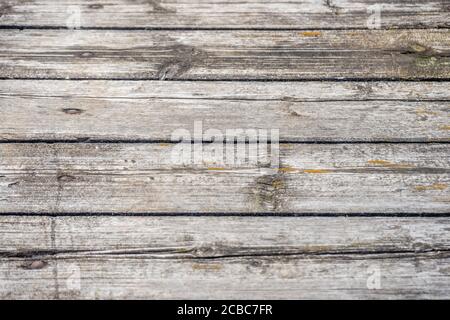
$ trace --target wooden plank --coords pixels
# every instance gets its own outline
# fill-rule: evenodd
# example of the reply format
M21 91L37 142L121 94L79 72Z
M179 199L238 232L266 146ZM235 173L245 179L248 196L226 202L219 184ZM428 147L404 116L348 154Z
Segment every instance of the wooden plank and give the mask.
M448 3L444 0L389 1L385 0L338 0L326 1L302 0L293 2L262 0L231 1L211 0L159 0L155 1L113 0L98 4L88 0L27 0L10 0L0 7L0 26L40 27L71 27L75 25L78 11L80 26L84 28L96 27L107 28L228 28L236 29L249 28L273 29L284 28L367 28L373 26L370 23L374 10L380 9L380 28L438 27L449 27L450 16Z
M167 217L156 216L0 216L0 232L4 240L0 243L0 251L3 256L22 256L36 259L40 256L44 258L56 254L60 257L66 256L112 254L146 254L155 258L219 258L225 256L310 254L400 252L410 252L444 251L450 249L449 218L409 217L405 218L395 217L250 217L229 216L213 217L200 216L196 217L182 216Z
M100 81L35 81L5 80L0 83L0 103L2 114L0 125L0 139L4 141L13 140L122 140L170 140L173 132L178 129L192 130L195 121L203 121L203 131L210 129L251 128L256 129L279 128L281 140L302 142L309 141L365 141L412 142L449 141L449 82L220 82Z
M127 298L203 298L207 299L244 298L385 298L445 298L450 296L449 241L448 231L450 220L446 218L342 218L212 217L67 217L29 217L11 216L0 218L0 232L5 235L5 241L0 244L3 257L0 261L0 297L9 299L18 298L38 299L49 298ZM374 288L372 280L378 273L380 277L379 287ZM30 232L42 235L34 241L28 236Z
M0 98L14 97L35 98L49 98L53 97L66 98L77 98L132 99L197 99L250 100L339 101L392 100L417 101L433 101L450 100L448 89L450 82L446 81L435 82L431 81L412 82L392 81L328 81L282 82L216 81L212 82L208 81L173 81L169 82L153 81L114 81L92 80L76 81L42 80L2 80L0 84Z
M241 161L235 164L220 164L205 151L203 162L195 164L175 164L173 158L173 145L167 144L0 144L0 212L5 213L19 212L36 214L43 213L224 213L312 213L316 214L333 213L342 214L365 213L405 213L436 214L449 212L449 148L448 144L286 144L280 144L280 160L281 166L279 170L268 168L270 159L259 159L259 163Z
M50 221L48 217L39 217L23 216L19 217L9 216L2 216L0 219L0 232L2 240L0 246L0 255L16 255L20 252L26 252L36 250L50 250L52 247Z
M119 79L173 80L177 79L242 80L365 79L450 79L450 31L443 29L424 30L350 30L325 30L314 32L285 31L168 31L86 30L82 31L64 30L3 30L0 34L0 77L4 78Z
M208 259L150 259L143 257L125 257L119 258L107 255L100 257L60 259L51 259L44 263L40 261L31 261L20 258L0 260L0 277L5 279L0 294L3 299L407 299L446 299L450 298L449 285L449 268L450 259L447 252L419 254L397 254L351 255L307 256L299 258L295 256L281 257L233 257L220 260ZM371 283L380 274L380 289L367 289L377 287L377 282Z

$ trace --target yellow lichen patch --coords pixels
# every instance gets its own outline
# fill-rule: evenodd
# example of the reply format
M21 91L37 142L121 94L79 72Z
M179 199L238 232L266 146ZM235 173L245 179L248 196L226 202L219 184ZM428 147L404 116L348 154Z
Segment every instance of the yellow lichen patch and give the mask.
M274 180L272 183L272 187L276 189L280 189L284 187L284 182L282 180L276 179L278 180Z
M407 164L399 164L393 163L389 161L383 160L369 160L368 163L372 165L380 166L390 168L412 168L412 166Z
M432 200L436 202L441 202L450 203L450 197L434 197Z
M282 167L284 168L279 168L278 171L281 172L288 173L295 172L299 172L299 169L298 169L291 167Z
M168 147L172 144L166 143L160 143L159 146L164 147Z
M426 68L431 67L436 67L439 62L439 60L435 57L428 57L424 56L426 57L417 57L415 60L415 65L418 67Z
M193 270L202 270L213 271L217 271L222 269L222 265L220 264L200 264L196 263L198 264L193 264L192 267Z
M439 183L435 183L431 185L429 185L415 186L415 190L418 191L436 190L440 191L444 190L448 187L447 184Z
M283 149L293 149L293 145L291 144L280 144L280 147Z
M207 168L207 170L214 171L221 171L226 170L226 168L220 167L211 167Z
M418 53L424 52L428 49L427 48L419 44L415 43L411 45L410 44L410 48L416 52L420 52Z
M393 164L393 165L389 167L393 168L406 169L414 168L413 167L412 165L404 164Z
M384 160L369 160L368 163L370 164L377 165L388 166L392 165L392 163L388 161Z
M437 113L432 111L427 110L423 108L420 108L415 111L417 115L437 115Z
M307 169L302 171L305 173L312 174L319 174L330 173L331 171L332 170L322 169Z
M321 32L319 31L306 31L299 33L304 37L319 37L321 36Z
M442 126L438 129L443 130L450 130L450 125L445 125L443 126Z

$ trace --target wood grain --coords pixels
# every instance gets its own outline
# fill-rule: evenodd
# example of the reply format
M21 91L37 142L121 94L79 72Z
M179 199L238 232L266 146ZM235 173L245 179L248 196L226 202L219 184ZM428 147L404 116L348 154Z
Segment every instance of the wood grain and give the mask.
M167 217L157 216L0 216L0 232L5 240L0 243L1 255L10 257L19 256L37 259L56 254L60 257L98 255L106 254L121 255L146 254L155 258L219 258L225 256L314 254L353 253L446 251L450 249L449 218L409 217L405 218L393 217L241 217L234 216L212 217L201 216L197 217L181 216Z
M309 32L289 31L187 31L67 30L3 30L0 34L0 78L106 79L187 80L257 80L396 79L450 79L450 32L444 28L423 30L322 30L311 37Z
M98 299L185 298L221 299L234 298L272 299L327 298L441 298L450 296L449 250L450 240L448 236L449 218L362 218L228 217L101 217L10 217L0 217L0 232L8 240L0 243L1 256L0 263L0 297L4 299L24 298L39 299L94 298ZM380 288L370 290L367 285L374 270L380 274Z
M447 0L325 0L270 1L266 0L112 0L95 2L86 0L10 0L0 3L0 299L419 299L450 299L450 147L449 143L450 7ZM261 155L253 155L252 162L221 163L208 152L214 144L204 144L203 158L197 163L175 163L172 134L183 129L193 133L194 122L202 121L204 132L213 128L225 134L227 129L280 129L279 168ZM233 148L254 151L256 144L238 142ZM369 24L376 9L380 9L380 26ZM370 281L380 275L379 287L370 287Z
M0 294L3 299L250 299L323 299L445 299L449 297L449 257L446 252L432 253L419 254L374 254L369 257L356 255L307 256L299 258L291 256L285 258L275 257L262 257L228 258L220 260L203 259L191 260L176 259L172 260L149 259L144 256L115 258L107 255L101 257L62 259L50 259L44 263L40 261L30 261L22 258L4 259L0 260L0 277L5 279ZM373 274L381 274L380 289L369 289L367 284ZM79 274L79 281L74 279Z
M257 164L243 162L230 165L220 164L206 153L202 163L196 164L175 164L172 157L174 145L165 144L0 144L0 209L2 213L129 213L307 213L321 214L330 213L343 214L366 213L405 213L436 214L449 212L449 144L280 144L280 169L271 169L267 159L260 159Z
M0 104L3 119L0 123L0 139L4 141L21 140L74 140L133 141L138 140L169 141L174 130L185 129L192 131L195 121L202 121L204 131L211 129L225 130L234 128L255 129L280 129L280 140L302 142L335 141L437 142L450 140L449 129L449 82L269 82L214 82L106 81L29 81L5 80L0 83Z
M243 29L247 28L270 29L288 28L293 29L318 28L369 28L368 22L375 6L380 7L380 28L449 27L450 16L448 3L444 0L389 1L385 0L343 0L321 1L308 0L290 1L250 0L240 1L202 0L159 0L155 1L141 0L112 0L97 3L87 0L10 0L0 7L0 26L38 27L72 27L71 20L75 8L80 9L80 27L87 28L193 28L199 29L216 28Z

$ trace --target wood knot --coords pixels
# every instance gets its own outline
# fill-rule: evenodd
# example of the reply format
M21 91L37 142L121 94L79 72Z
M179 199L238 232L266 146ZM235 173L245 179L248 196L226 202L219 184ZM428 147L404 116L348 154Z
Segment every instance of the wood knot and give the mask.
M372 85L373 84L367 83L365 84L357 84L356 87L362 95L366 96L366 97L370 96L374 93L374 89Z
M63 108L62 111L67 114L74 115L78 115L83 113L84 111L84 110L76 108Z
M46 261L39 260L35 260L35 261L28 262L22 265L21 268L28 270L37 270L45 268L48 264Z
M91 52L83 52L77 55L80 57L83 58L91 58L95 56L95 53Z
M263 210L272 211L276 211L281 209L282 205L282 197L286 190L286 176L280 173L270 175L265 175L257 178L255 187L252 192L255 194L257 207Z
M155 12L164 13L176 13L176 9L170 9L165 7L161 5L161 0L147 0L147 2L152 8L152 9L149 13Z
M416 42L415 42L408 45L406 49L400 52L400 54L406 57L415 64L416 67L425 68L433 68L438 66L442 62L446 63L445 59L449 56L448 51L442 50L428 46L426 46Z
M70 182L76 180L76 178L74 176L66 174L61 174L57 176L57 180L61 182Z
M408 47L400 52L403 55L409 55L426 56L430 56L434 54L435 53L433 49L416 42L409 44Z
M158 72L157 76L159 80L165 80L174 79L184 74L188 71L198 63L201 62L208 57L207 53L194 47L182 45L171 46L170 50L173 56L173 58L163 63Z
M333 3L332 0L324 0L324 5L330 9L333 15L339 15L340 8Z
M11 188L20 184L20 181L18 181L8 184L8 188Z
M3 4L1 5L0 6L0 17L7 15L13 12L13 6L9 4Z
M102 9L105 7L101 4L91 4L87 7L90 9Z

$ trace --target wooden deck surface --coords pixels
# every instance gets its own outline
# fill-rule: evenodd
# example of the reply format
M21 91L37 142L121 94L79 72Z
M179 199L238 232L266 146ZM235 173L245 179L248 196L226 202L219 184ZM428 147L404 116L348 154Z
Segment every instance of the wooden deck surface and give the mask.
M273 1L265 0L108 0L9 0L0 2L0 299L321 299L422 299L450 299L450 3L446 0L326 0ZM215 158L204 158L201 163L173 163L174 131L192 131L199 120L203 131L223 132L236 128L279 131L279 165L274 169L268 159L258 155L253 163L218 164ZM234 148L251 148L253 143L238 135ZM379 25L372 24L378 9ZM186 144L198 145L194 136Z

